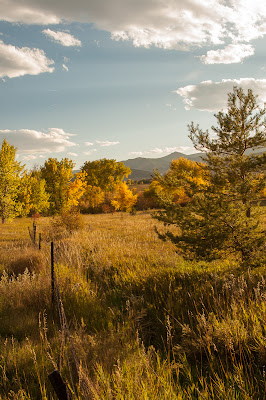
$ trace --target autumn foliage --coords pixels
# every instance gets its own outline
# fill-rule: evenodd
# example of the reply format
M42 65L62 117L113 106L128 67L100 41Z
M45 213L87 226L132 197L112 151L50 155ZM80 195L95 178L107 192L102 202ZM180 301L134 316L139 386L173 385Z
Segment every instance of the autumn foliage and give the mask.
M123 180L130 173L130 169L121 162L104 159L85 163L80 172L73 175L74 162L67 158L62 159L50 158L39 168L28 172L15 158L17 149L9 144L4 140L0 153L0 216L3 222L11 220L17 216L26 216L38 213L52 215L59 214L65 217L80 210L87 212L101 212L106 209L110 212L116 210L130 211L135 204L138 196L132 192Z

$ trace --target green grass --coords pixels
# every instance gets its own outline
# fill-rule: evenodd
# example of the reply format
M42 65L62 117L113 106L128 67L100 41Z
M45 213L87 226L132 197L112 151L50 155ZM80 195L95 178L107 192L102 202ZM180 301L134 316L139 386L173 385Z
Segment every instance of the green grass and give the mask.
M84 216L84 229L71 233L57 229L51 218L41 218L37 222L37 234L42 232L43 240L41 252L32 246L27 228L32 226L31 219L16 219L13 223L0 225L0 259L2 275L0 286L0 399L56 399L47 376L55 368L59 368L74 398L117 399L264 399L266 391L265 371L266 359L266 274L263 266L256 268L241 267L234 258L210 263L185 261L176 253L173 244L159 240L153 226L158 223L147 213L138 213L135 217L121 212L113 214ZM66 329L61 330L57 311L51 304L50 269L50 241L55 238L55 269L70 332L70 341Z

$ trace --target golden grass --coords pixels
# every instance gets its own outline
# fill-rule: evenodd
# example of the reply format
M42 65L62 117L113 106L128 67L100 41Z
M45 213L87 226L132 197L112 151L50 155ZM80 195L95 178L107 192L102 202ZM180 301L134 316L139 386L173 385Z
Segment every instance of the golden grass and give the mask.
M76 398L111 399L264 399L266 381L263 367L266 361L265 328L266 304L266 276L263 266L253 270L241 270L236 260L230 259L212 262L186 262L176 253L173 243L159 241L153 225L161 225L147 213L138 213L134 216L125 213L84 215L85 229L71 233L66 231L59 239L55 239L55 268L65 310L68 320L72 339L80 365L80 382L74 375L75 384L73 388L66 354L73 364L70 347L59 324L57 314L51 304L50 269L50 239L58 237L52 218L40 218L37 222L37 234L42 233L43 239L41 252L32 245L28 231L32 226L32 220L23 218L0 226L0 257L1 269L9 272L2 274L0 285L0 399L55 399L47 380L48 373L61 361L63 378L76 393ZM44 323L39 327L40 316L44 316Z

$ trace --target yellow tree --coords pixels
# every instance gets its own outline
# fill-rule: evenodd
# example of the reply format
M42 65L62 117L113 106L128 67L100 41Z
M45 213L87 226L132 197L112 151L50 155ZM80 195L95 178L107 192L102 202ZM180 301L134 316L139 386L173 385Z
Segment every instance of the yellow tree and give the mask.
M111 204L113 205L116 210L127 211L131 211L137 201L137 194L134 194L123 181L114 185L114 190L113 199L111 200Z
M67 192L66 197L67 195L66 209L70 209L79 205L79 202L84 193L85 193L87 185L86 180L86 172L82 171L84 172L77 173L76 172L74 181L69 184L67 188Z
M102 159L94 161L85 162L81 170L86 172L86 178L88 185L99 187L104 191L112 191L115 184L123 181L124 177L127 177L131 172L130 168L125 166L122 162L117 162L113 159Z
M49 207L49 195L46 191L46 187L45 180L40 178L39 174L35 171L28 174L25 174L22 178L20 184L19 194L19 198L22 204L22 215L28 215L31 213L41 213L46 211Z
M18 200L19 194L19 190L22 172L24 168L15 158L17 149L13 146L8 143L5 138L2 144L2 147L0 151L0 215L3 223L7 220L11 220L20 214L22 209L22 203Z
M165 199L176 204L182 204L190 201L196 189L208 185L209 181L209 173L206 164L195 162L182 157L172 161L169 169L164 176L156 172L148 191L156 197Z
M50 210L52 213L61 211L67 206L68 198L68 186L70 185L73 178L73 169L75 165L71 159L65 158L59 161L55 158L49 158L45 163L43 167L40 168L40 174L42 179L45 179L46 185L46 189L50 197Z
M86 187L83 195L81 199L81 206L87 209L96 209L98 208L104 203L105 199L105 192L99 187L90 185L86 185Z

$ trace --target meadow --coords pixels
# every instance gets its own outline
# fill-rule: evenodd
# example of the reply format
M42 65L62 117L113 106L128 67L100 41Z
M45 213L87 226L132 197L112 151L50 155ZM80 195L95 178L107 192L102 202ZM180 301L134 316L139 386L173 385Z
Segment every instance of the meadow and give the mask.
M241 265L233 255L224 260L209 262L184 261L176 252L173 244L159 239L154 229L155 224L159 230L164 227L147 212L139 212L135 215L120 212L112 214L85 215L75 222L46 217L37 219L37 234L42 233L41 251L30 239L28 228L32 229L32 219L19 217L11 223L1 224L0 232L0 399L57 399L47 376L55 369L59 370L68 387L72 399L162 399L266 399L266 275L264 265ZM53 305L51 299L51 277L50 244L53 239L54 243L55 271L58 290Z

